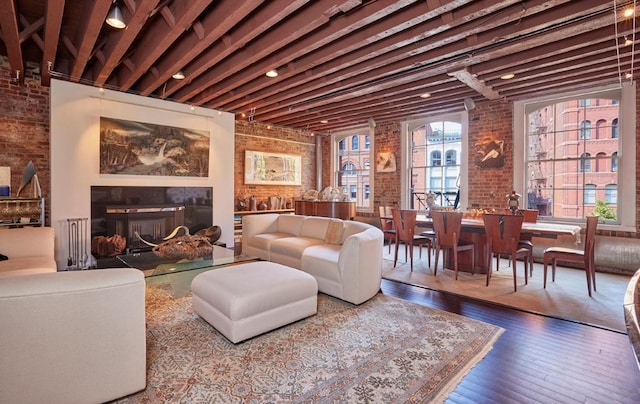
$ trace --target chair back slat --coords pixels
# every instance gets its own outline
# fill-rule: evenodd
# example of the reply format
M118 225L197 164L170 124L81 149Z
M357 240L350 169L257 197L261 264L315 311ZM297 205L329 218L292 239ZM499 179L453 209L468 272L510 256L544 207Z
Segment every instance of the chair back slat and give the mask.
M534 209L521 209L519 212L523 215L524 219L524 222L531 223L535 223L537 222L538 214L539 214L538 210Z
M518 245L524 217L519 215L487 214L483 214L483 219L488 246L491 251L500 254L510 254L518 249Z
M415 232L417 211L411 210L393 209L392 211L393 221L397 235L397 239L402 242L407 242L414 239Z
M432 214L432 222L438 244L443 247L452 247L458 244L461 228L461 223L463 215L461 212L452 212L434 211Z

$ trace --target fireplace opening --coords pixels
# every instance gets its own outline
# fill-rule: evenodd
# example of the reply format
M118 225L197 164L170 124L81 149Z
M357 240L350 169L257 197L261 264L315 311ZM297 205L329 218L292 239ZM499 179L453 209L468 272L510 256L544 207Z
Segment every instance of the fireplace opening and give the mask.
M117 253L124 254L150 250L152 248L142 242L136 233L151 243L158 244L178 226L186 226L192 235L198 231L212 226L212 187L159 187L115 186L91 186L91 231L92 241L99 237L104 239L118 234L118 241L125 240L125 247ZM96 251L92 251L97 260L102 257Z

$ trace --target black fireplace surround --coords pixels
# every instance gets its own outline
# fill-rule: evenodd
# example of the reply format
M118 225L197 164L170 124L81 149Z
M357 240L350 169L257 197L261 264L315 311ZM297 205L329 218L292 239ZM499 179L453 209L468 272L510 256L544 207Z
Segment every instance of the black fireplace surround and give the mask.
M148 250L150 248L143 243L135 235L134 231L147 241L157 244L178 226L183 225L189 228L191 234L212 226L212 187L158 187L136 186L91 186L91 233L92 239L97 236L110 236L118 234L125 238L127 244L125 253Z

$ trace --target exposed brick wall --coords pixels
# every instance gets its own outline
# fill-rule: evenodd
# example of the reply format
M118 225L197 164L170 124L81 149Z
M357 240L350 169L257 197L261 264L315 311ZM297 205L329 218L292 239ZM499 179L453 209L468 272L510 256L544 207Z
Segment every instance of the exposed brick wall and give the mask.
M321 169L321 181L322 183L318 190L321 190L330 185L332 176L331 163L330 159L331 155L332 136L325 136L321 138L321 148L322 152L321 161L322 166Z
M49 211L50 177L49 150L50 146L49 125L49 87L40 86L40 76L33 73L38 67L34 65L26 65L24 85L18 85L12 81L7 57L0 57L0 166L6 166L11 168L11 195L15 196L21 183L23 171L28 162L32 160L36 170L46 206L45 214L48 222ZM31 183L25 190L21 191L20 196L26 197L31 196Z
M401 169L400 165L401 159L401 125L397 122L378 123L375 129L374 148L374 156L381 152L394 152L396 156L396 172L376 172L374 176L374 215L377 216L378 206L392 206L397 207L400 205L401 191Z
M504 167L498 168L478 168L472 162L469 167L469 180L468 199L469 207L494 208L503 208L507 205L505 196L511 192L513 187L513 143L512 136L513 104L501 101L476 101L476 108L469 112L469 137L468 141L470 159L475 156L478 144L489 140L504 141Z
M315 137L310 135L308 131L300 130L268 125L257 122L248 122L244 120L236 120L235 125L236 136L235 141L235 162L234 166L235 182L235 197L236 205L240 198L247 199L251 196L255 196L257 203L264 202L268 204L268 197L281 196L291 200L302 196L305 191L316 188L316 152ZM244 185L244 156L246 150L298 154L302 156L302 186Z

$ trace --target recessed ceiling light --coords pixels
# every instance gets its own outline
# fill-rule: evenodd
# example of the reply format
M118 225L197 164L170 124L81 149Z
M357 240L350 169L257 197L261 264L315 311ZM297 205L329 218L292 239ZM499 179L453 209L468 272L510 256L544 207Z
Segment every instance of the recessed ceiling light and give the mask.
M632 8L626 8L623 13L624 17L630 17L634 15L634 9Z
M274 78L278 76L278 72L274 69L275 70L271 70L267 72L266 71L266 76L272 78Z
M424 93L419 96L422 98L428 98L432 95L429 93Z
M503 80L507 80L511 79L515 77L515 74L511 73L507 73L509 74L505 74L500 77Z
M625 46L629 46L633 44L633 40L631 39L626 36L625 36L624 40L624 44Z
M183 80L185 77L184 73L181 71L179 71L174 74L173 75L172 77L177 80Z
M320 123L322 124L326 124L330 121L326 120L321 120Z
M627 79L631 79L633 78L633 74L631 72L627 72L625 75L626 80Z

